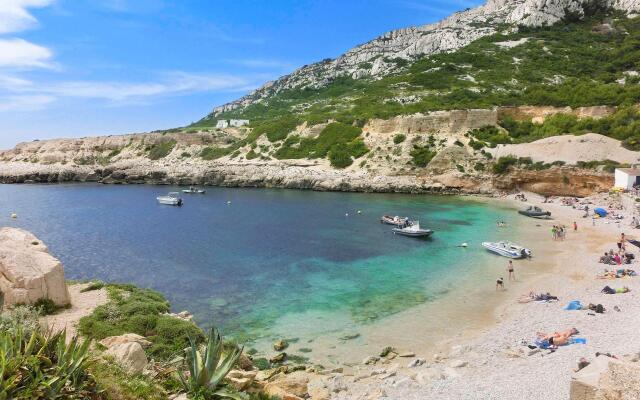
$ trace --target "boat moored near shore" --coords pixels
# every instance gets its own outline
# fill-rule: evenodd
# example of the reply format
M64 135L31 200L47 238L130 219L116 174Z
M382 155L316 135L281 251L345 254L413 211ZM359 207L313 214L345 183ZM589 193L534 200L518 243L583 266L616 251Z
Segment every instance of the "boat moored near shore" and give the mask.
M532 252L528 249L513 243L505 241L500 241L498 242L483 242L482 245L484 247L488 250L499 255L506 257L515 259L522 258L528 258L532 256Z
M551 214L551 212L542 210L540 207L534 206L530 206L525 209L521 210L518 211L519 214L534 218L550 218Z
M404 236L415 237L428 237L432 235L433 231L429 229L421 229L419 221L411 221L411 224L409 226L393 228L392 230L395 234L399 234Z

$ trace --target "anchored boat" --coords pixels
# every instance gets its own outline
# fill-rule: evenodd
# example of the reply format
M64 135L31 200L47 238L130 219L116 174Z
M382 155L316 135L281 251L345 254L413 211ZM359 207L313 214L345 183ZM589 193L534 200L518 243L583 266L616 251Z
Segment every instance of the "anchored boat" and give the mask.
M393 225L397 227L404 227L412 224L408 217L404 217L394 216L385 215L380 219L381 223L387 224L389 225Z
M167 194L169 195L163 196L158 196L157 199L158 203L166 205L178 206L182 206L183 202L183 201L180 197L178 192L171 192Z
M517 259L520 258L527 258L532 256L532 252L528 249L510 242L504 241L498 242L483 242L482 245L484 247L488 250L497 254L501 255L505 257Z
M394 234L398 234L411 237L428 237L432 235L433 231L429 229L421 229L420 226L419 221L411 221L411 225L401 228L393 228L392 230Z
M205 190L199 189L192 187L188 188L190 189L183 189L182 191L183 193L192 194L204 194L205 192Z
M542 209L536 206L530 206L526 208L527 209L517 211L519 214L534 218L548 218L551 216L551 212L542 210Z

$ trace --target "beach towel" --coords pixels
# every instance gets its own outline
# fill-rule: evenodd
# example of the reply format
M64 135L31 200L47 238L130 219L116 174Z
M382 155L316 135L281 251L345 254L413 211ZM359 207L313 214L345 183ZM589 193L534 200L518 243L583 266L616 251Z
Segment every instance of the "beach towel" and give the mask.
M586 338L582 338L575 337L568 339L568 344L585 344L587 343Z
M572 301L563 309L568 310L580 310L583 308L580 301L579 300L576 300Z

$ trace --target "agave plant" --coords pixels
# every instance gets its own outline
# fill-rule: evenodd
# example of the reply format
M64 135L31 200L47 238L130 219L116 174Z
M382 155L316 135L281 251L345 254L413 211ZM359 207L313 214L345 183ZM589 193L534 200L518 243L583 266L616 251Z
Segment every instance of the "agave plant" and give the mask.
M50 332L44 333L38 329L32 331L28 337L21 326L13 331L0 332L0 400L11 399L42 398L52 399L77 397L90 399L97 395L94 378L86 372L86 368L89 362L89 340L80 343L75 336L67 345L65 332L53 334Z
M211 328L205 346L204 355L198 348L194 340L190 336L189 339L191 345L185 360L188 368L188 374L185 374L182 370L178 370L178 376L185 390L192 394L205 394L214 398L219 397L237 399L241 399L237 394L226 391L221 385L222 381L237 362L241 354L243 349L236 346L229 352L223 356L223 341L221 336L216 328Z

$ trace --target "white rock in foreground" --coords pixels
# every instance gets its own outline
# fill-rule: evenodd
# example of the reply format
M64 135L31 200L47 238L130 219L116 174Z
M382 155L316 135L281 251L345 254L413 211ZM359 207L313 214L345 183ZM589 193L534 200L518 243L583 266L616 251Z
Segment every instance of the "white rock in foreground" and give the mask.
M104 353L111 356L125 369L125 370L131 374L137 374L142 373L148 362L146 355L140 343L136 342L127 342L129 343L118 344L111 347Z
M65 305L70 303L70 296L65 282L63 266L59 260L49 254L47 248L35 235L23 229L5 227L0 229L0 289L4 302L4 306L12 306L18 304L32 304L42 298L50 299L57 305Z

